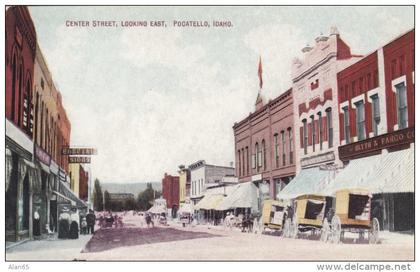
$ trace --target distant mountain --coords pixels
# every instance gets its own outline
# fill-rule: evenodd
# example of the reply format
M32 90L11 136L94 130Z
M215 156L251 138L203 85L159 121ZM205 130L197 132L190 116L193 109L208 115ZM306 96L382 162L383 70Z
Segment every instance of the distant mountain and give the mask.
M109 183L101 182L101 186L102 190L103 191L107 190L110 193L131 193L135 195L136 196L147 188L147 183ZM161 182L151 182L152 186L155 190L160 191L162 190L161 186Z

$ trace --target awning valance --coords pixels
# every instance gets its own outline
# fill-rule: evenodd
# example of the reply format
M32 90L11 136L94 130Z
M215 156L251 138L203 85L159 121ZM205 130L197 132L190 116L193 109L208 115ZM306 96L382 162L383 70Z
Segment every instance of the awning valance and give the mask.
M334 173L334 170L321 170L318 166L313 168L303 169L283 190L279 192L278 197L280 199L292 199L304 195L328 195L326 191L324 190L325 188L333 177Z

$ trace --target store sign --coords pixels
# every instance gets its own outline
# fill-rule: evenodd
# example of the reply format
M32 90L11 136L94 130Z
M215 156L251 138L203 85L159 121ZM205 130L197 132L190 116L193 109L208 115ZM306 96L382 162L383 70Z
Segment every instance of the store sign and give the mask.
M401 145L413 143L415 140L415 131L414 127L401 130L378 136L368 139L339 147L339 156L341 160L347 160L353 158L359 157L365 154L370 153L384 149L395 147Z
M41 162L48 166L49 166L51 162L51 158L42 148L37 145L35 145L35 157Z
M91 163L91 158L89 157L79 157L81 156L77 157L71 156L69 158L69 163Z
M64 147L62 150L62 155L96 155L97 153L97 149L93 148L76 148Z
M333 161L335 160L335 156L333 152L329 152L327 153L311 157L301 159L301 166L303 167L316 164L323 163L329 161Z

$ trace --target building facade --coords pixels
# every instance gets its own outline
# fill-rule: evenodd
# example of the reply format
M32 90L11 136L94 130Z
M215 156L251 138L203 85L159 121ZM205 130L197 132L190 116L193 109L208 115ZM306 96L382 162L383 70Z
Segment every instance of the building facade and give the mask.
M171 210L172 214L176 214L176 212L179 208L180 202L180 181L178 176L173 176L166 173L165 173L164 177L162 180L162 197L166 200L167 208Z
M320 35L315 41L315 45L312 47L308 45L302 49L304 55L303 59L295 59L292 66L293 98L294 116L295 114L294 127L296 134L295 149L297 153L296 168L297 174L303 169L323 165L343 166L338 156L339 134L337 77L336 77L337 72L343 69L361 58L361 56L353 55L350 48L341 38L337 29L332 27L329 36Z
M409 148L414 142L414 99L414 30L411 30L390 42L337 74L338 88L340 131L340 139L342 146L339 147L339 157L346 164L356 159L369 157L373 159L379 154L383 154L382 164L387 157L388 152L397 152ZM398 192L389 191L385 188L382 193L374 195L374 202L377 207L382 207L377 215L380 220L381 229L393 230L414 230L414 191L410 192L400 188ZM395 176L395 187L402 182Z
M274 99L265 104L260 90L256 103L256 111L252 113L247 117L233 126L235 142L236 175L240 182L247 182L252 181L257 183L261 187L267 187L263 190L264 198L270 198L275 199L278 191L282 189L295 175L296 152L295 151L295 139L292 90L290 89L285 92Z
M5 197L5 233L7 241L15 241L32 237L32 220L33 216L32 201L32 195L33 183L36 177L35 167L33 163L34 147L32 139L33 133L33 87L34 65L36 50L36 35L35 28L27 8L23 6L14 6L6 8L5 27L6 32L5 45L5 65L6 79L5 99L6 133L5 188L6 192Z
M216 185L221 183L223 177L228 176L235 176L235 168L231 167L219 166L207 164L203 159L197 162L192 164L187 168L190 170L191 181L190 196L191 201L195 204L199 202L204 196L205 191L208 187L212 187Z
M190 185L190 172L188 168L185 168L185 166L180 164L178 172L179 174L179 187L180 199L180 203L185 203L186 199L190 198L189 197L189 193L188 191L190 187L191 186L187 186Z

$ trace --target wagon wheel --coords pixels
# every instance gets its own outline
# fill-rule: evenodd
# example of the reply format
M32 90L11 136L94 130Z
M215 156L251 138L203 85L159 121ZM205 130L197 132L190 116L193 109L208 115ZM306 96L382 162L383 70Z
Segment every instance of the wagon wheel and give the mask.
M323 242L327 242L329 238L330 232L330 223L329 225L328 221L326 217L323 222L323 227L322 225L320 240Z
M377 218L373 218L371 225L371 229L369 231L369 242L370 244L374 244L378 243L379 239L379 231L380 227L379 222Z
M298 225L297 218L296 214L295 214L291 223L290 228L290 238L296 239L298 235L299 230L298 229Z
M285 238L289 238L290 236L291 219L289 218L287 218L283 226L282 236Z
M337 244L340 242L341 238L341 222L340 218L336 215L332 218L331 225L331 241L336 244Z

